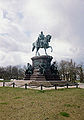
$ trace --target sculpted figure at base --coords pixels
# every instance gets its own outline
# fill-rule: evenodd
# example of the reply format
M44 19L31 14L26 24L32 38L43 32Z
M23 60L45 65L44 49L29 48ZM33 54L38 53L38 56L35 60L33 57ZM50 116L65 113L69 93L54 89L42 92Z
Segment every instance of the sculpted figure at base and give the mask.
M49 46L50 38L51 40L51 35L46 35L46 38L43 33L42 31L40 35L39 33L39 36L37 40L35 40L37 41L33 43L33 47L32 50L33 52L36 47L36 56L40 56L40 53L37 51L41 48L44 48L46 56L47 54L46 49L49 48L51 48L51 53L53 50L51 46Z
M43 65L39 65L39 68L40 74L44 75L45 73L45 69L46 71L45 66L46 68L45 64L41 64Z
M27 68L25 74L29 74L30 76L33 72L33 68L30 63L27 63Z
M57 66L56 62L53 62L50 68L51 69L51 73L54 75L55 74L57 74L58 70L57 71Z

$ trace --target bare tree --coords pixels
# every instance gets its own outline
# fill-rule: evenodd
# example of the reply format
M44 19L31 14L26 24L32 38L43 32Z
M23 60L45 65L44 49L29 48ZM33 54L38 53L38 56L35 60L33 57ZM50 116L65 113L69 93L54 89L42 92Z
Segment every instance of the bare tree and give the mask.
M76 67L75 62L72 61L72 59L69 61L62 60L59 65L59 71L62 79L65 80L73 82L75 82L76 78Z
M80 82L84 82L84 71L82 63L81 65L80 63L77 67L77 73L79 77L80 81Z

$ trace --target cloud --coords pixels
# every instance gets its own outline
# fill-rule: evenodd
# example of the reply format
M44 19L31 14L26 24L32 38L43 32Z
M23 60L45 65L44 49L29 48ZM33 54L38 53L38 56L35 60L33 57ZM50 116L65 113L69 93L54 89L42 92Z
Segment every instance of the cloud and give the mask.
M55 61L55 59L59 60L63 59L72 58L76 61L79 62L83 61L84 57L83 52L84 39L83 41L84 35L84 14L83 16L84 10L84 1L82 0L52 0L34 0L17 0L0 0L0 62L1 60L0 65L4 65L13 64L13 65L18 64L24 64L28 62L31 62L31 57L35 55L35 52L31 53L32 47L32 43L35 42L40 32L40 31L44 31L44 35L50 34L52 35L52 39L50 43L50 44L53 48L53 52L51 54L50 49L47 50L48 54L53 56ZM41 50L39 51L42 53L45 51Z

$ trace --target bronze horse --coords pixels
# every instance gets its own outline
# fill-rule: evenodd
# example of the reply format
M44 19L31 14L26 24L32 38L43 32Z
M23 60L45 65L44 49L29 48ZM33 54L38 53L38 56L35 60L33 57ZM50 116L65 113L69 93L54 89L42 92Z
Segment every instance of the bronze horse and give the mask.
M51 46L49 46L50 38L51 40L51 35L46 35L48 36L44 37L44 40L42 40L38 38L36 41L36 42L33 43L33 47L32 50L33 52L36 47L36 57L37 55L40 56L40 53L37 51L41 48L44 48L46 56L47 54L46 49L49 48L51 48L51 53L53 50Z

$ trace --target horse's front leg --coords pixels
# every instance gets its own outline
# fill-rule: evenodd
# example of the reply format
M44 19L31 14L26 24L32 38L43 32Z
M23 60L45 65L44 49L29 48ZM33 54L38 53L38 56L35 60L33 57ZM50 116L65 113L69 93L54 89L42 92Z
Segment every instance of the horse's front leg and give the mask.
M45 53L47 56L46 48L43 49L45 49Z
M51 53L53 50L51 46L50 45L49 48L51 48Z

